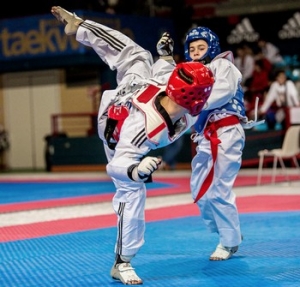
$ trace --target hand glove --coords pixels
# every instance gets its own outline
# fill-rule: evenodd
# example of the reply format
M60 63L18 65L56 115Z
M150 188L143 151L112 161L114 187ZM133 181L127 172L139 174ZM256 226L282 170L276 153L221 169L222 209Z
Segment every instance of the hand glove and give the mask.
M156 170L157 170L161 162L161 158L153 157L146 157L133 169L132 174L132 179L135 181L146 181L151 174Z
M161 56L172 56L173 54L174 45L174 41L171 37L169 33L165 32L162 36L160 40L158 42L156 47L157 49L158 54Z

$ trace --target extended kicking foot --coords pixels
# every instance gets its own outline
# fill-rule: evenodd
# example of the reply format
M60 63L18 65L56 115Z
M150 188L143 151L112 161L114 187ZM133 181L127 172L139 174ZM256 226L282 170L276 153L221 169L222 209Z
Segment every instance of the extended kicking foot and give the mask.
M217 261L228 260L232 255L238 251L239 246L231 247L225 247L221 244L218 244L215 251L212 253L209 259L209 260L213 261Z
M130 263L121 263L117 264L114 264L111 270L110 274L113 279L121 281L123 284L128 285L139 285L143 284L143 281L138 276L134 270Z
M67 35L71 35L76 34L77 30L79 26L84 20L80 18L74 13L69 12L59 6L53 6L51 9L51 13L61 22L66 25L64 30Z

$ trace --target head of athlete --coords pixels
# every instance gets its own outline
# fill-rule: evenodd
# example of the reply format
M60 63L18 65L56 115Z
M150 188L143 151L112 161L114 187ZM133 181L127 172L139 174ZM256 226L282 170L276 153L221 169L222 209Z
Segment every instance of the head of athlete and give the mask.
M188 113L194 116L198 115L202 110L205 104L211 93L212 88L214 81L214 77L210 69L201 63L199 62L187 62L178 64L172 73L169 79L166 90L167 96L176 103L180 106L186 109Z
M200 26L200 27L193 28L187 33L184 45L184 53L186 61L199 61L204 64L210 63L215 57L221 53L220 45L218 36L213 32L209 28Z

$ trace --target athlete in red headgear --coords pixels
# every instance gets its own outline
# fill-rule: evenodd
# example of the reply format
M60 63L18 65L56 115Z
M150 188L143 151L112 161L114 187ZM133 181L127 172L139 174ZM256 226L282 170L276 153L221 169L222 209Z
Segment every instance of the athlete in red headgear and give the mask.
M115 246L116 259L111 271L111 276L127 285L137 285L142 284L142 280L136 274L130 262L144 243L145 221L144 214L146 194L145 182L158 167L161 160L155 157L144 156L150 151L171 144L184 134L194 123L210 95L214 81L211 71L201 63L183 63L174 68L175 62L161 59L154 64L151 54L139 46L126 36L115 30L95 22L82 19L60 7L54 6L51 11L56 18L65 24L65 32L69 35L76 34L77 41L92 48L109 67L117 70L117 79L118 87L114 90L108 90L103 93L98 115L98 133L103 142L108 161L107 172L111 177L116 187L116 192L113 199L113 207L118 218L118 234Z

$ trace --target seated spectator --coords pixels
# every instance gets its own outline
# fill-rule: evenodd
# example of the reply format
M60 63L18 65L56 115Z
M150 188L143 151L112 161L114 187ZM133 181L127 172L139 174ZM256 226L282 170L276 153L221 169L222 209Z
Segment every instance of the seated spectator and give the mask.
M280 52L279 48L270 42L266 41L264 38L260 38L257 43L259 48L261 49L261 51L265 58L269 60L272 65L280 64L284 62L284 61L280 53Z
M286 108L289 107L299 106L299 95L294 82L288 79L286 75L284 70L278 70L275 76L275 79L272 83L263 103L259 111L260 115L265 115L265 119L269 129L275 129L276 123L280 123L282 125L282 129L285 129L285 118Z
M242 80L241 84L245 92L247 89L247 87L251 79L254 68L254 57L250 54L248 53L246 48L244 46L240 46L236 48L236 53L234 61L235 66L238 68L242 75Z
M269 88L269 71L265 69L265 66L263 60L256 60L254 66L254 70L252 74L252 78L249 84L247 92L245 92L245 101L248 113L248 116L251 117L251 112L254 110L255 106L255 101L258 96L259 100L259 104L261 105L264 101L264 97Z
M260 48L258 46L258 50L255 54L254 57L255 61L260 60L262 61L263 65L263 69L267 71L269 78L269 80L273 69L273 65L265 56L262 52Z

